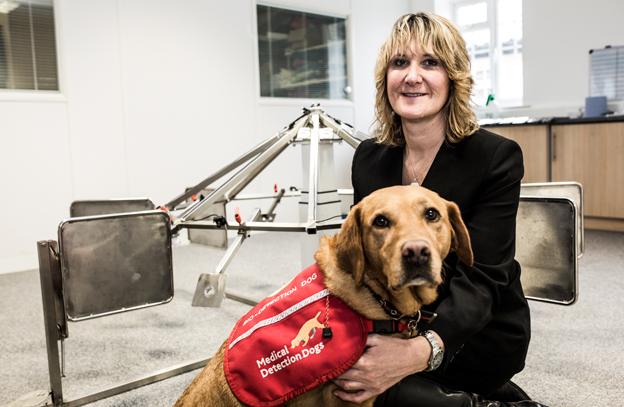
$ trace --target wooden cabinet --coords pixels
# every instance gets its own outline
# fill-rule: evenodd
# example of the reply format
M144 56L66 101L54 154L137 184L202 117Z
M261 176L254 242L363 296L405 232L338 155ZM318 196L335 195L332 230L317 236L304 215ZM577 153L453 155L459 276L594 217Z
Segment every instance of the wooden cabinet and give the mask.
M547 123L492 126L484 127L488 130L514 140L519 144L523 151L525 170L524 183L541 182L576 181L583 185L584 203L585 227L589 229L624 231L624 121L594 121L582 122L586 119L555 119Z
M583 185L584 193L584 211L586 218L586 226L590 228L617 230L624 231L624 122L612 122L608 123L564 124L552 126L553 147L552 156L552 181L577 181Z
M522 183L545 182L549 181L549 159L548 155L549 147L549 140L548 135L549 125L545 124L543 125L523 125L486 127L487 130L511 139L517 142L520 146L523 153L525 174Z

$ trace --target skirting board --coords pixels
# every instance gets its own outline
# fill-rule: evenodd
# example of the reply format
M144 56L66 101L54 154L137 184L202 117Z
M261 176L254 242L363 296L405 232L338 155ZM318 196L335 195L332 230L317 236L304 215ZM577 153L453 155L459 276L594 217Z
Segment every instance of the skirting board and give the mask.
M591 217L585 216L585 229L599 230L610 231L624 232L624 219L616 218L605 218Z

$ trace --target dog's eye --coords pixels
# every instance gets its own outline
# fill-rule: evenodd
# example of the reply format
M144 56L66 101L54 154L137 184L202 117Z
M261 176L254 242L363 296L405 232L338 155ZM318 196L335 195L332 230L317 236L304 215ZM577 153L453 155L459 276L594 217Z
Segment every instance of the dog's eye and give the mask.
M373 222L374 226L382 228L388 227L390 225L390 221L384 216L383 215L379 215L375 217Z
M427 208L425 212L425 219L429 221L437 221L440 217L440 213L434 208Z

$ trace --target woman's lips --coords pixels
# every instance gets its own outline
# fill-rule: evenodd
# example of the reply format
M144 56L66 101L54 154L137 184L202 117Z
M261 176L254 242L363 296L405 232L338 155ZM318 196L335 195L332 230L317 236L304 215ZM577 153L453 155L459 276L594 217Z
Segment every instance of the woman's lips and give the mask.
M403 96L410 97L416 97L425 96L426 94L427 93L411 92L401 92L402 97Z

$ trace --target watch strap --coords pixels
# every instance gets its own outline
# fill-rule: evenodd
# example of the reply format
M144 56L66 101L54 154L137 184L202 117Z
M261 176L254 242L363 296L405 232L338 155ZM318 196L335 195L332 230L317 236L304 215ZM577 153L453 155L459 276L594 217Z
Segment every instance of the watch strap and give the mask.
M421 333L421 334L429 343L432 349L432 351L428 363L428 368L424 371L432 371L438 368L441 363L443 358L444 352L436 339L435 335L430 331L428 330Z

